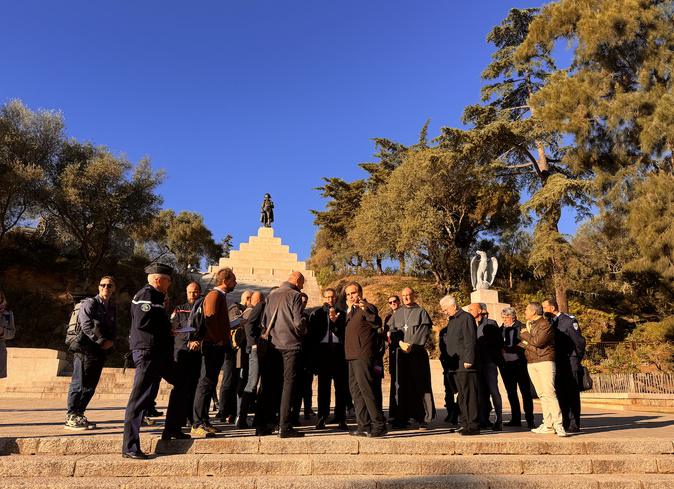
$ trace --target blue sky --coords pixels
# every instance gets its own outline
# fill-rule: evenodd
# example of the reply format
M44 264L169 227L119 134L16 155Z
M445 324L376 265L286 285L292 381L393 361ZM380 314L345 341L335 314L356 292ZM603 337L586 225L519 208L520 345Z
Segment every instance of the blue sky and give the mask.
M172 1L42 1L3 2L0 42L4 49L0 81L0 104L17 97L30 107L62 110L69 135L106 146L134 162L149 155L155 168L163 168L168 176L160 188L165 207L200 212L217 240L229 232L237 244L258 230L260 203L265 192L271 193L276 205L276 233L302 258L307 258L315 231L309 209L323 207L323 201L314 187L321 185L321 176L338 176L350 180L364 176L357 163L370 160L374 150L371 137L384 137L412 144L425 120L431 118L430 136L435 136L442 125L458 125L463 106L478 101L481 70L488 64L492 50L485 40L487 32L505 16L511 7L537 6L529 2L486 0L470 2L438 1L304 1L256 0L186 2ZM561 231L572 233L576 225L565 215Z

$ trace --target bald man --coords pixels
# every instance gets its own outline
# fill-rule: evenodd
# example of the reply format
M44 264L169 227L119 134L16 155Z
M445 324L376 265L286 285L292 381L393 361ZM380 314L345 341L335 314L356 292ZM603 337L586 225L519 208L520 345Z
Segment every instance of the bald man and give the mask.
M291 410L294 391L296 384L301 352L302 340L307 333L307 320L303 313L301 293L304 283L304 276L299 272L293 272L286 282L282 283L280 287L272 291L269 295L262 319L262 326L266 336L271 339L265 362L271 362L280 368L274 369L283 375L283 385L280 402L279 413L279 438L304 437L304 433L298 431L293 428L291 422ZM268 406L265 410L265 421L269 423L271 415L274 411L274 407Z
M432 327L432 322L427 311L417 304L415 291L408 287L400 291L403 305L395 311L389 323L392 336L399 336L400 339L395 357L397 363L396 368L396 378L392 380L392 387L395 393L396 406L393 426L400 428L406 427L410 418L416 420L420 430L426 430L435 413L431 383L430 362L425 346Z

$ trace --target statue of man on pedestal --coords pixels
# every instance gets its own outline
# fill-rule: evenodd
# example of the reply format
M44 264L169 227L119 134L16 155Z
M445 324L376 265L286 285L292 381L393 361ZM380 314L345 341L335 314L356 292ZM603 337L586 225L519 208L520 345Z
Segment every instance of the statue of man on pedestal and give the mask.
M270 227L274 221L274 215L273 211L274 205L272 201L269 193L266 193L261 207L261 218L260 220L264 227Z

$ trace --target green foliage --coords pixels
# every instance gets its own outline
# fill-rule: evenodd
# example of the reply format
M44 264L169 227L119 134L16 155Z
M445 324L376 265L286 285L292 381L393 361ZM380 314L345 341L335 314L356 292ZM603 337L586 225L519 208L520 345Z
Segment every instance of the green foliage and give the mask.
M40 199L41 209L64 244L73 243L84 265L84 279L93 281L97 279L103 259L111 253L113 242L125 239L130 241L130 236L149 224L158 211L161 198L153 192L163 176L152 171L148 160L143 160L134 168L127 160L113 156L107 149L67 140L64 144L61 156L50 169Z
M174 256L178 270L185 272L194 268L199 269L199 265L204 257L210 263L217 261L224 249L214 241L211 231L206 227L200 214L188 211L182 211L177 214L171 209L161 211L150 225L145 238L166 246Z
M58 156L63 136L63 122L60 114L48 111L32 112L18 100L13 100L0 107L0 183L0 244L8 232L26 218L33 217L38 211L38 195L43 186L47 169Z
M637 372L643 370L654 369L664 372L670 372L674 370L674 316L669 316L658 322L650 322L639 325L627 339L628 341L621 343L609 354L607 359L601 366L609 371L624 372Z

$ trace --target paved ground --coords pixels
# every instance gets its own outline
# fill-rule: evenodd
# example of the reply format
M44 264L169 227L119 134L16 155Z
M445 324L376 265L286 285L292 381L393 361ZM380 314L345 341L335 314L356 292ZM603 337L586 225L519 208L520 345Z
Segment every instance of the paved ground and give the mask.
M64 430L65 402L58 400L42 400L0 399L0 437L73 436L121 435L123 422L125 401L119 400L113 401L93 400L86 414L90 420L97 423L98 429L84 433ZM586 410L583 417L584 426L582 432L576 436L586 437L655 438L674 440L674 415L620 411L612 412L608 410ZM443 409L439 409L437 418L431 425L431 431L421 432L415 430L393 431L390 436L406 437L413 436L439 436L447 433L447 426L442 421L446 413ZM502 433L485 432L486 436L503 437L538 437L525 429L506 428ZM316 436L332 435L343 436L344 434L328 430L320 432L315 432L311 421L306 421L303 429ZM252 430L236 431L225 426L225 435L253 435ZM145 433L161 434L163 417L157 426L142 428ZM159 409L164 410L166 406L159 404ZM509 419L508 415L504 414L505 420Z

